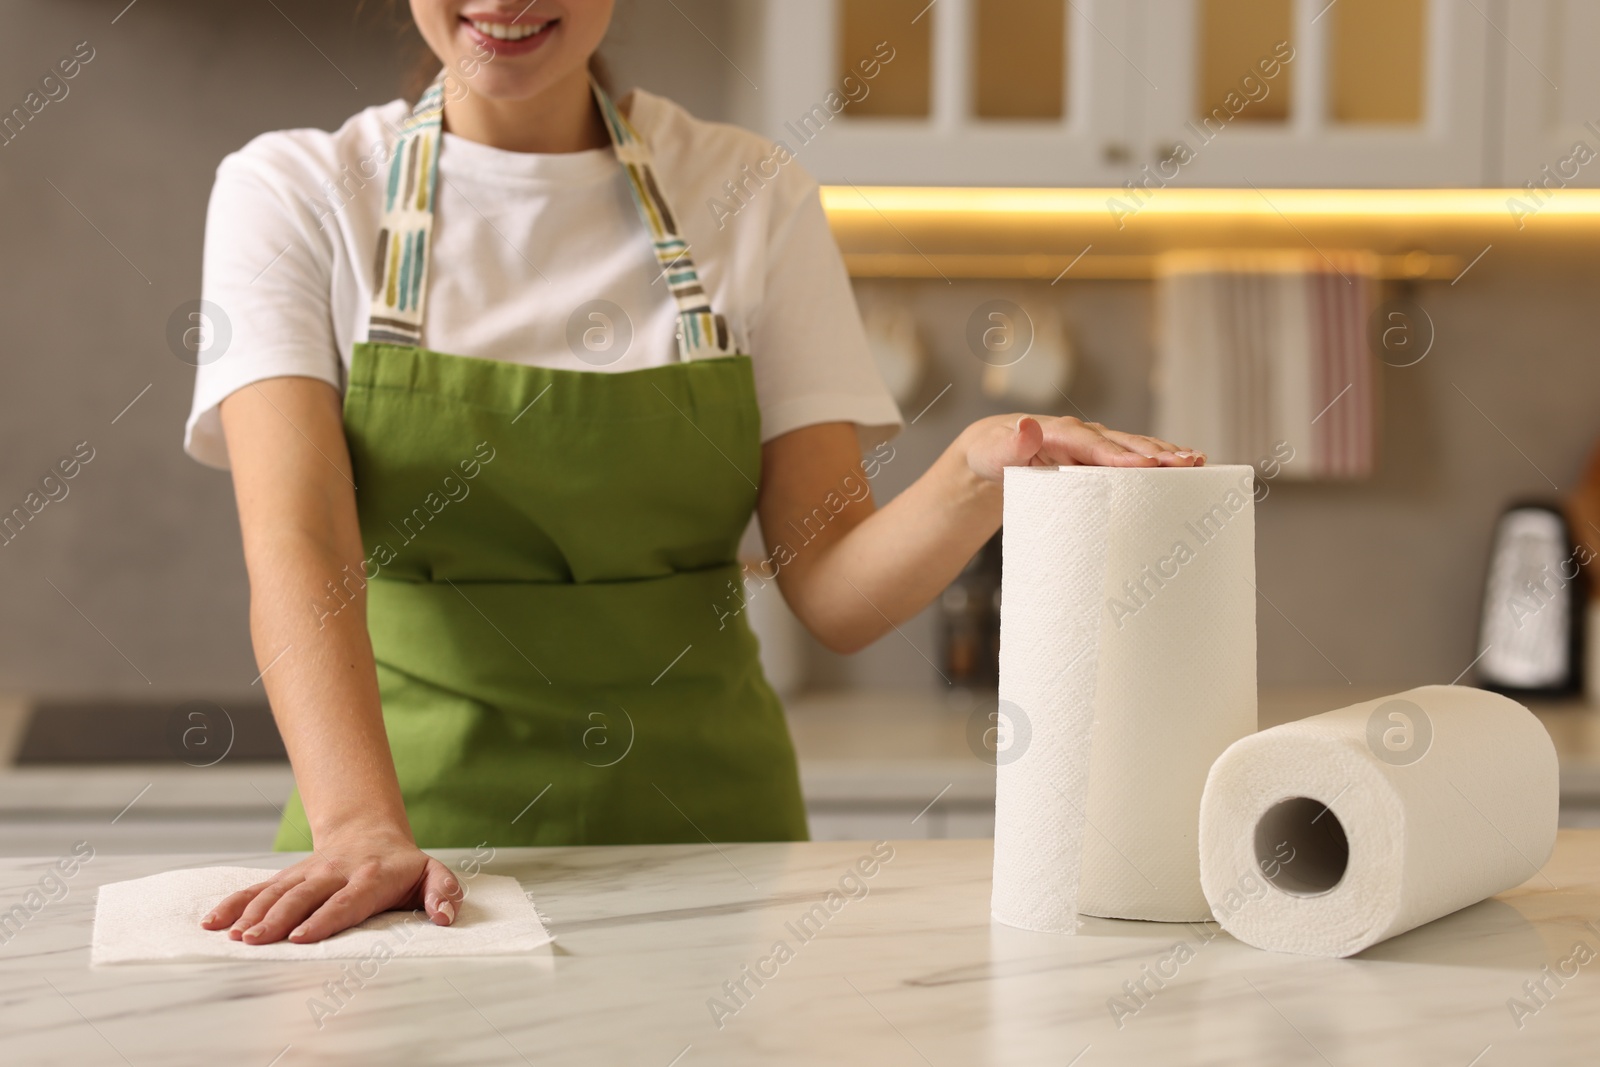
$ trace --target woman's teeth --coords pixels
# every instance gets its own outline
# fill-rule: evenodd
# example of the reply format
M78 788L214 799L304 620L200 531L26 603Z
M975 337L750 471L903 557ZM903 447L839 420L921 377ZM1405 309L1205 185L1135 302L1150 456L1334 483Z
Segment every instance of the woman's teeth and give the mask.
M519 25L473 20L469 20L471 25L481 33L501 40L516 41L530 37L544 29L549 20L535 24Z

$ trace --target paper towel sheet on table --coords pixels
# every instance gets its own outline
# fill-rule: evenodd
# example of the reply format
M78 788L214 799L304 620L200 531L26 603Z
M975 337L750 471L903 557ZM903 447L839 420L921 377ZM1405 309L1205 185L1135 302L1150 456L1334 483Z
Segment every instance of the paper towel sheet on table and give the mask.
M515 877L481 874L465 882L466 895L454 924L437 927L420 912L400 911L381 913L348 930L313 944L294 944L286 941L252 946L230 938L226 930L207 931L199 921L226 896L270 877L275 870L240 867L210 867L179 870L101 886L96 907L91 954L91 964L197 961L214 959L305 960L367 958L387 952L398 957L436 957L525 954L554 940Z

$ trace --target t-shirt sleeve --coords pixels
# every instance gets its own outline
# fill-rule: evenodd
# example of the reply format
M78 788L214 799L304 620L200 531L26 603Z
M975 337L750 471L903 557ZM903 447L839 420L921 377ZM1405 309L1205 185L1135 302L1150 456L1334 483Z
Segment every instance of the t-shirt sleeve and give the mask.
M188 455L212 467L227 468L229 464L218 406L230 393L263 379L287 376L313 377L341 388L341 368L331 314L332 237L321 229L311 201L294 193L291 170L271 166L271 154L259 141L226 158L219 167L209 203L204 240L201 314L208 316L209 347L202 351L184 443Z
M840 421L856 423L864 451L896 434L904 426L900 412L875 365L840 251L828 226L816 182L794 162L786 166L790 207L771 218L762 301L750 334L753 365L761 408L763 441L811 424Z

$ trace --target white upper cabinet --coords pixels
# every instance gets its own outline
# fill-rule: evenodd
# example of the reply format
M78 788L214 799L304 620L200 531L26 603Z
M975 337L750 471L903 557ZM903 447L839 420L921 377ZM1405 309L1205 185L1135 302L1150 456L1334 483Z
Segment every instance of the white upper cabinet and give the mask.
M1145 91L1145 127L1153 134L1144 163L1184 185L1355 187L1479 186L1485 182L1486 61L1491 49L1493 0L1146 0L1145 57L1160 84Z
M745 122L788 147L810 172L826 183L889 184L1104 185L1122 181L1134 153L1126 133L1135 117L1128 95L1130 81L1138 78L1128 58L1127 4L1115 0L780 0L766 0L747 41L761 53L754 113L741 115Z
M1520 63L1505 35L1533 55L1561 49L1569 71L1599 39L1600 0L767 0L741 2L741 17L754 16L742 38L760 82L740 120L785 143L820 181L839 184L1111 186L1117 185L1407 187L1485 185L1499 169L1500 94L1490 72ZM1527 64L1536 82L1508 80L1546 120L1549 137L1519 151L1541 161L1567 134L1544 84ZM1543 30L1558 8L1579 32L1566 37Z
M1600 4L1592 0L1505 0L1505 19L1500 25L1510 43L1504 61L1504 146L1499 171L1490 184L1524 189L1532 182L1543 198L1545 190L1600 186L1600 64L1594 55L1600 40Z

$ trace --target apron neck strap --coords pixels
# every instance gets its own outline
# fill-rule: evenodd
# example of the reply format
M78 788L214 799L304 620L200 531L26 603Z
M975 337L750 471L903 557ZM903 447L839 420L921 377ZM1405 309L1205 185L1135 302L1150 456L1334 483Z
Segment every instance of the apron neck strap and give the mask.
M384 193L384 209L374 260L374 285L370 308L368 341L415 347L421 342L437 185L447 71L442 71L398 128ZM725 318L713 311L686 242L678 233L677 222L657 182L649 146L593 77L591 87L618 160L626 172L636 209L651 237L655 255L678 309L677 350L681 361L727 355L737 351Z

